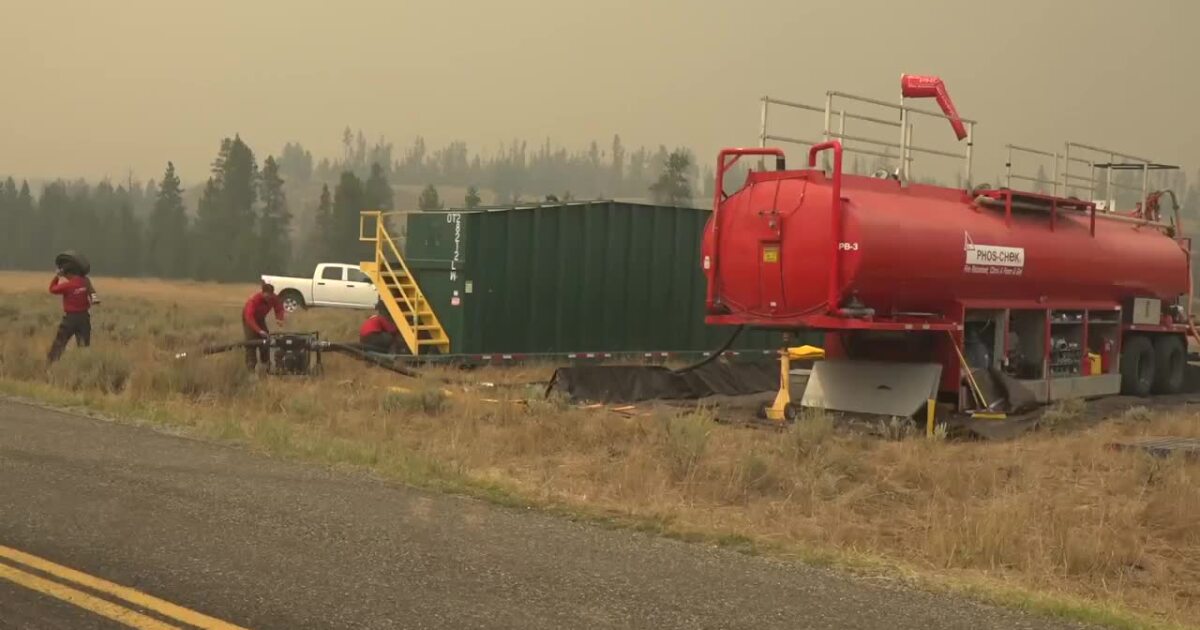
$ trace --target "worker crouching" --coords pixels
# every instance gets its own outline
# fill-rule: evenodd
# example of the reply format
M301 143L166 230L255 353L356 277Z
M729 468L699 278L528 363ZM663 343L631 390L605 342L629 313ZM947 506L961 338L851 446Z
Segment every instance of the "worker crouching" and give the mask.
M75 338L79 347L90 346L91 334L90 309L93 291L86 276L60 268L50 283L49 288L50 293L62 296L62 305L64 313L53 342L47 356L48 361L52 363L59 359L71 339Z
M383 353L396 354L400 352L402 344L398 328L387 311L377 304L377 313L369 317L362 325L359 332L359 344L365 350Z
M267 316L273 309L277 323L284 323L284 310L282 302L275 292L274 286L268 283L263 283L260 292L254 294L247 301L243 310L242 321L245 340L268 339L270 334L266 321ZM247 368L253 371L260 360L264 364L269 364L269 348L265 345L257 347L247 347L245 351L245 357Z

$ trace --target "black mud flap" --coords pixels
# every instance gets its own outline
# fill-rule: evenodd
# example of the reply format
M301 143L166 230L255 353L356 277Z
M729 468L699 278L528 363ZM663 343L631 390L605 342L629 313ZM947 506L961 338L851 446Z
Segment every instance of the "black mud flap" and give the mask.
M682 374L660 366L587 366L558 368L548 385L547 394L561 394L572 400L605 403L631 403L656 399L669 400L698 399L716 395L733 396L753 394L777 390L779 385L779 367L776 361L731 363L716 361Z

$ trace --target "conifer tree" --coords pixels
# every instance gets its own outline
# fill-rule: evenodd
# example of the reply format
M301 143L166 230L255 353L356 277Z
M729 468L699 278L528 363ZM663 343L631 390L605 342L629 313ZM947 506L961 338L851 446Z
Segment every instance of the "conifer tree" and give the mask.
M146 250L146 270L150 275L169 278L179 278L188 275L190 268L188 255L190 250L188 217L183 203L181 181L172 162L168 162L166 169L157 189L157 196L148 223Z

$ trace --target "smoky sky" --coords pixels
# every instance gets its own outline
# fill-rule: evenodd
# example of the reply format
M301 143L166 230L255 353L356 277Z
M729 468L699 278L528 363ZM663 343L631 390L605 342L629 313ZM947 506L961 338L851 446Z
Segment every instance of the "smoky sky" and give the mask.
M1192 1L837 1L770 0L710 3L657 0L456 0L444 2L282 1L7 1L3 3L3 91L0 95L0 174L34 177L158 177L171 159L188 182L201 181L222 137L238 133L263 157L296 140L319 155L338 156L342 129L348 126L405 145L419 133L431 146L458 139L486 152L513 138L582 147L594 139L606 147L615 132L628 145L689 145L706 164L720 147L757 143L759 98L765 94L820 104L830 88L895 101L901 72L941 75L963 116L978 119L976 146L980 173L999 171L1006 141L1054 149L1066 139L1107 146L1196 169L1200 164L1200 123L1196 122L1199 3ZM949 128L919 128L917 141L953 143ZM820 117L797 119L787 135L816 136Z

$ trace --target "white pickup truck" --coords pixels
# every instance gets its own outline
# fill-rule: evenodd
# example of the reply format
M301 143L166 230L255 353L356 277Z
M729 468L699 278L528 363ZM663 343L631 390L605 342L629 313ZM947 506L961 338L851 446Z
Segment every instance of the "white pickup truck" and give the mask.
M313 307L334 307L364 309L374 309L378 299L377 290L367 275L356 265L336 263L322 263L317 265L312 278L298 278L263 275L262 281L273 285L287 312Z

